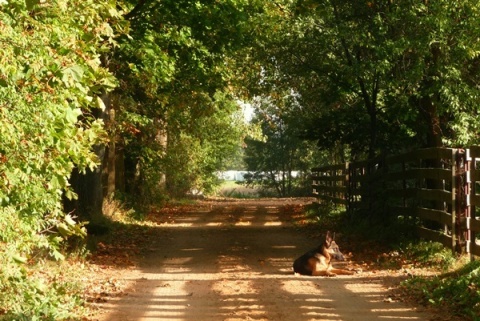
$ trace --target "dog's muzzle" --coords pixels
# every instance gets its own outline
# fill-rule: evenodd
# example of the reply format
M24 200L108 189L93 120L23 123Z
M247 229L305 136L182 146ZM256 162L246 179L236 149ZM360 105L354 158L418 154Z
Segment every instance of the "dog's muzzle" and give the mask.
M345 259L345 258L342 253L335 253L334 258L339 261L344 261Z

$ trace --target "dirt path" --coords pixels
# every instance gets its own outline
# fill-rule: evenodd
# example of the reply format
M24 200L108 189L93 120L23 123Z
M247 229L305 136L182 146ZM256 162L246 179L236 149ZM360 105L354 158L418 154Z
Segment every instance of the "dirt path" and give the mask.
M212 321L257 320L294 321L309 320L337 321L410 320L438 320L424 311L418 311L392 299L384 285L384 276L365 272L356 275L330 278L293 276L291 265L295 258L316 245L314 241L308 238L291 224L291 217L283 210L293 202L299 203L303 200L272 200L260 202L247 201L205 203L192 211L156 217L158 223L150 242L142 252L143 258L136 268L123 271L122 277L129 286L123 295L100 304L101 311L98 321L137 321L170 320L174 321L207 320Z

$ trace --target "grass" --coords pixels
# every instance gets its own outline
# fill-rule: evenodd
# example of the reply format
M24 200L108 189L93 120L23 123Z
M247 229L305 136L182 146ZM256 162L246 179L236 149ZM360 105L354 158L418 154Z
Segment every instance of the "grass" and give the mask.
M426 278L424 277L415 277L404 282L402 285L404 292L414 300L428 306L429 305L440 307L455 315L460 316L465 320L480 321L480 261L472 261L451 272L445 273L438 276Z
M259 190L254 188L249 188L242 185L235 181L224 181L218 188L216 192L217 196L232 198L246 199L251 198L256 198L260 197Z

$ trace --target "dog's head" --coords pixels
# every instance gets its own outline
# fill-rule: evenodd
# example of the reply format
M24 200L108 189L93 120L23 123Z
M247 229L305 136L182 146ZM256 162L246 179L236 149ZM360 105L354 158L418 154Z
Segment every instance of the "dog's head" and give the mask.
M340 261L344 261L345 259L344 255L340 252L339 247L335 241L334 238L335 238L335 234L331 235L330 231L328 231L326 237L325 244L325 248L330 255L331 255L333 259Z

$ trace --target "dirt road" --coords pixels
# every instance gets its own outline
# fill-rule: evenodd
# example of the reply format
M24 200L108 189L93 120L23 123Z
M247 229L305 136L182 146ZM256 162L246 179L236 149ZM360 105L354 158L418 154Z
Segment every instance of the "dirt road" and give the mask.
M136 268L124 271L122 277L128 284L125 295L110 299L100 305L101 311L98 321L150 321L157 320L190 321L207 320L212 321L257 320L294 321L311 320L335 321L412 320L438 320L424 311L418 311L392 299L384 285L384 275L364 272L351 276L342 276L331 278L294 276L291 265L295 258L316 245L314 241L306 236L293 226L290 214L286 214L285 207L294 202L299 203L312 200L271 200L267 201L206 202L191 211L165 215L159 214L155 217L157 224L154 231L155 235L141 253L143 257Z

